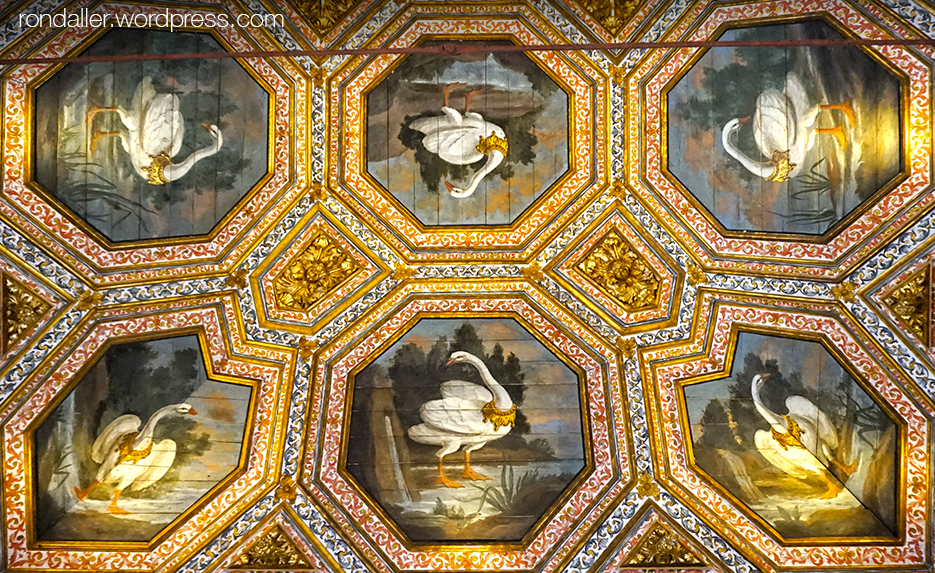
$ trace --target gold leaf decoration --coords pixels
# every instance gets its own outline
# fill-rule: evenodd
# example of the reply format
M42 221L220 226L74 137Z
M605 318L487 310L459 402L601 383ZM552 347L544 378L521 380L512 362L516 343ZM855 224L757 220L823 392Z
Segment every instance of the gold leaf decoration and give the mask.
M682 567L703 566L704 564L676 534L660 523L656 523L640 540L628 556L625 564L642 567Z
M310 567L310 563L280 526L276 524L256 541L232 564L232 568L245 569L280 569L305 568Z
M104 296L100 293L89 290L85 290L80 293L77 305L78 309L83 311L98 307L102 302Z
M281 308L303 311L309 311L320 300L339 286L347 279L360 270L360 266L324 232L319 232L312 240L309 246L292 260L273 282L277 302Z
M645 3L645 0L578 0L578 4L583 8L611 34L616 35L629 20L640 6Z
M921 340L925 346L931 346L931 316L932 306L931 267L927 264L924 268L914 273L900 283L884 298L884 302L889 309L896 317L901 325Z
M308 20L319 35L327 36L354 7L359 4L359 0L293 0L298 9Z
M247 269L244 268L233 271L225 280L225 284L230 287L241 289L246 288L247 284Z
M290 476L283 476L275 493L275 498L279 500L287 501L290 503L294 503L297 497L298 491L298 487L294 479Z
M655 498L661 493L657 484L653 479L652 476L646 473L641 473L638 477L636 487L636 493L644 497L650 497Z
M535 262L533 262L528 265L522 268L522 274L526 277L534 281L540 281L544 279L544 274L541 267Z
M2 273L2 281L0 281L0 304L2 304L2 333L0 333L0 352L4 353L10 348L16 345L51 309L51 305L18 281L14 279L6 273Z
M690 285L695 286L699 284L707 283L707 277L705 273L698 267L694 265L690 265L688 268L688 281Z
M621 303L627 311L633 312L657 306L660 280L641 255L612 228L577 265L579 270Z
M856 297L856 285L849 281L845 281L836 285L830 289L832 296L844 302L853 302Z

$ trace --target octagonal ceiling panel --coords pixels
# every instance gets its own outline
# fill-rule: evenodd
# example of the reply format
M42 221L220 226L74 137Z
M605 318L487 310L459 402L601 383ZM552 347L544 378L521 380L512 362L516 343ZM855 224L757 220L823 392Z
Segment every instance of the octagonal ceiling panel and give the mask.
M229 352L219 323L221 300L208 301L182 310L163 305L150 308L150 316L107 315L59 352L56 368L46 366L26 383L31 397L20 407L6 407L4 463L9 532L15 527L20 543L9 547L9 566L29 569L50 562L69 562L78 554L94 569L132 569L142 564L167 564L166 555L186 550L194 539L218 528L254 496L247 492L269 480L268 465L280 457L276 451L257 447L257 443L275 443L278 430L271 416L277 406L276 387L283 382L282 353L258 353L232 341L246 355L234 358Z
M653 416L656 437L669 445L656 455L673 487L721 511L702 510L721 527L747 542L764 567L782 567L792 563L886 563L891 566L916 559L915 552L931 541L918 519L929 512L922 473L930 455L922 445L930 438L925 411L915 406L903 380L875 358L874 343L854 336L853 325L819 313L821 307L790 303L758 308L705 292L705 302L715 303L702 329L713 328L709 348L702 348L698 330L692 341L671 352L648 351L641 355L645 379L654 381ZM852 545L846 557L833 549L839 542Z
M161 274L151 269L183 257L192 263L191 272L204 271L197 263L215 262L252 244L309 181L306 172L272 168L277 160L288 165L304 156L306 131L289 128L292 114L306 114L309 85L293 62L224 59L164 60L27 65L4 70L11 89L4 91L8 110L24 117L8 124L18 136L5 139L5 195L21 223L34 237L49 233L61 240L46 240L44 245L88 275L100 267L109 269L108 280L118 281ZM212 32L133 31L114 29L100 36L92 27L77 26L61 30L56 42L45 43L33 57L114 55L212 52L253 49L253 42L236 26L218 27ZM164 14L154 7L126 6L105 13L110 17L146 18ZM278 47L267 39L261 39L266 50Z
M589 347L597 341L564 316L560 327L549 317L564 314L522 284L500 286L529 292L524 296L507 298L488 292L483 285L462 284L463 296L442 301L431 296L432 286L415 284L382 305L367 319L374 327L350 354L339 340L323 348L320 355L326 391L322 404L335 424L309 434L303 481L338 520L360 523L363 530L346 533L384 553L394 569L409 569L413 560L433 559L459 571L464 550L481 563L496 559L501 568L524 569L526 564L553 558L559 546L543 545L543 537L580 538L590 526L589 512L617 488L611 477L629 473L625 442L616 442L617 453L609 458L608 422L622 413L620 397L602 378L615 375L616 365L602 366L597 356L612 356L611 349ZM588 342L586 348L569 336L573 332ZM480 550L493 544L504 549L490 552Z
M329 183L364 219L376 227L394 247L422 261L452 257L452 248L487 258L515 258L538 245L579 210L605 178L605 114L593 112L606 103L601 73L582 53L530 52L523 55L496 48L544 42L529 26L538 17L521 9L523 18L485 19L474 17L436 17L437 7L412 5L384 33L371 39L371 45L394 48L427 47L456 43L462 52L454 57L428 53L353 60L333 78L343 89L332 93ZM599 122L593 126L581 120L587 116ZM549 40L561 43L561 37L552 35Z
M872 49L849 46L799 47L744 46L659 52L643 61L628 81L628 101L659 124L649 131L637 127L638 114L629 115L629 155L635 166L629 171L629 184L661 216L674 207L673 225L686 229L682 239L711 265L727 269L741 263L748 269L834 276L861 260L857 248L866 246L866 236L886 221L886 237L913 219L906 207L930 198L923 193L929 182L926 151L931 131L930 117L919 105L927 102L929 69L910 51L894 46ZM873 22L842 2L818 14L809 5L762 4L755 6L718 7L699 15L702 20L686 39L704 41L717 39L738 41L829 40L842 37L840 30L868 39L882 35ZM773 264L761 267L751 259L769 259Z

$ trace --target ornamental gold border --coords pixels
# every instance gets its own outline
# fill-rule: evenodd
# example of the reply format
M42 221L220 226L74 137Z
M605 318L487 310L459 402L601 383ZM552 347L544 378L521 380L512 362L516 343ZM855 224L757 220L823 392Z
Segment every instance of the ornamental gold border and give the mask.
M757 297L772 303L755 302L745 295L704 289L700 293L691 339L639 350L644 392L653 403L647 407L656 464L665 469L665 479L696 516L737 546L761 568L786 567L793 563L827 567L857 564L855 568L880 567L886 560L889 567L905 567L919 563L921 543L928 543L931 533L920 520L929 502L924 495L930 479L925 468L930 454L918 441L930 439L931 427L920 412L917 392L909 393L901 371L888 355L877 350L870 336L857 325L849 314L837 315L827 312L838 305L807 299ZM858 378L879 403L884 386L889 398L882 401L888 404L887 411L892 416L894 399L900 403L899 421L914 427L902 435L901 452L903 479L902 497L904 537L899 551L885 549L894 545L850 545L844 549L824 544L786 546L776 542L774 536L759 529L743 510L724 504L718 490L692 472L687 457L682 463L686 466L673 474L672 459L658 444L672 444L672 436L662 436L675 431L680 435L684 420L674 421L679 430L663 425L671 413L662 414L663 400L667 403L667 412L675 407L677 417L682 410L680 394L681 380L700 382L724 377L726 369L723 357L732 338L730 327L724 335L724 324L743 324L744 331L762 328L762 322L753 322L763 312L794 318L793 322L772 326L785 334L794 331L794 338L803 338L801 320L810 322L809 331L820 337L838 336L832 343L850 373L858 371L853 361L857 359L869 374ZM659 370L673 371L670 391L661 394ZM710 508L718 502L733 511L713 513ZM822 324L833 324L832 331L816 330ZM852 359L848 354L856 352L860 357ZM839 344L848 346L846 352Z

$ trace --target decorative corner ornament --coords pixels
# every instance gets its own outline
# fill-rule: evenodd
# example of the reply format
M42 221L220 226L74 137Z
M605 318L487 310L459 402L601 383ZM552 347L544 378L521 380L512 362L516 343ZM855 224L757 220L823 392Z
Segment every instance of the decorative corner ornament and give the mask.
M278 487L274 495L277 500L286 501L291 504L295 502L298 492L298 487L293 477L286 475L281 478Z
M522 268L522 275L530 279L537 282L542 281L545 277L541 267L535 262L533 262L528 265Z
M400 265L393 270L392 277L394 280L401 281L407 280L411 278L415 275L416 270L414 268L407 265Z
M51 309L51 305L18 281L14 279L6 273L2 273L0 284L0 335L0 353L4 353L18 343L28 332L34 328Z
M297 347L299 356L303 360L307 360L311 357L315 349L320 345L316 339L311 339L305 336L303 336L299 339Z
M234 271L225 279L225 284L229 287L240 289L247 288L247 274L248 272L246 268L242 268Z
M695 286L706 283L707 281L707 275L698 267L694 265L690 265L687 270L687 279L690 285Z
M85 290L80 293L77 304L77 309L84 311L97 307L102 303L103 295L97 292L89 290Z
M656 523L639 541L628 556L624 564L634 566L651 568L660 567L670 568L677 567L693 567L704 566L704 562L687 546L677 534L661 523Z
M313 69L308 72L313 84L314 88L319 88L323 87L325 80L326 76L326 72L320 67L318 67Z
M627 359L631 359L635 357L636 353L637 345L636 341L632 338L617 337L617 345L620 350L622 355Z
M609 192L611 196L620 201L624 200L627 194L625 186L622 180L618 179L614 180L610 188Z
M641 5L645 3L645 0L578 0L577 3L605 28L610 34L616 36L630 19Z
M328 194L326 186L322 183L318 181L314 181L311 185L310 189L308 193L310 198L315 201L320 201L324 202Z
M635 490L637 494L643 497L657 498L659 496L660 492L658 485L648 473L639 473Z
M660 280L643 256L615 230L611 228L580 261L577 266L578 270L616 299L630 313L657 307L659 303L659 294Z
M276 524L250 545L230 566L235 569L283 569L306 568L311 565L308 560L299 550L294 541L290 538L279 524Z
M857 286L851 282L846 280L831 288L830 292L833 297L844 302L853 302L856 298L856 294Z
M319 35L323 37L331 33L340 22L353 8L359 4L359 0L295 0L294 4L298 9L308 20L311 25Z

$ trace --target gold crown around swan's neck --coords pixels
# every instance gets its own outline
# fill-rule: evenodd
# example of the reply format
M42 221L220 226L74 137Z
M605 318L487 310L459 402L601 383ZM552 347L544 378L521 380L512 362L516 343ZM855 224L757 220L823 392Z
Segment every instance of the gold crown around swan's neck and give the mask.
M479 135L479 143L475 148L484 155L488 155L492 151L496 150L501 152L506 157L508 150L508 143L506 138L501 138L494 133L492 133L489 137L485 138Z
M780 151L774 150L769 163L773 167L773 171L769 176L765 178L768 181L784 182L789 180L789 173L794 170L797 164L791 163L789 159L790 150Z
M164 172L165 167L172 164L171 158L166 153L161 153L154 156L150 156L151 164L143 169L148 176L148 183L154 185L162 185L166 184L170 181L165 177Z
M498 431L500 427L508 425L515 428L516 406L514 403L510 409L505 411L497 409L493 401L491 401L482 406L482 411L484 422L491 422L494 426L494 431Z

